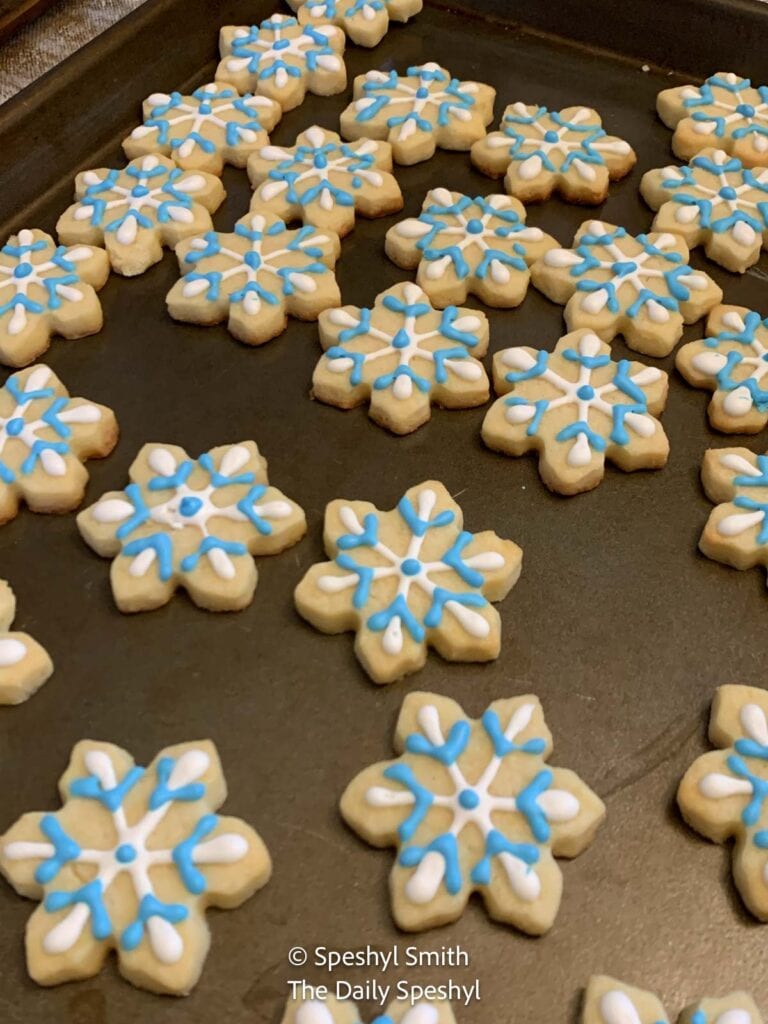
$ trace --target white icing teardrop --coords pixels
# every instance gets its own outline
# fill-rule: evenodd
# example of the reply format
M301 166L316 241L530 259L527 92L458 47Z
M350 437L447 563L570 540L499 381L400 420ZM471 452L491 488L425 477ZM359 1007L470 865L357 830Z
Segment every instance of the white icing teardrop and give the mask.
M536 361L529 351L521 347L513 347L503 351L501 359L504 365L517 370L527 370L531 368L535 365Z
M85 766L88 772L96 777L104 788L112 788L116 783L116 779L114 767L110 756L103 750L96 749L87 751L84 760Z
M311 147L316 148L320 148L324 145L325 139L325 135L322 129L316 125L313 125L306 129L304 133L305 138Z
M508 740L513 740L528 727L533 717L535 705L531 703L525 703L516 708L511 717L508 725L505 731L505 735Z
M524 861L505 851L499 854L498 858L505 871L511 887L518 897L527 902L533 902L538 899L541 893L541 881L535 870L527 865Z
M649 438L653 436L656 430L656 424L651 416L644 414L630 412L625 415L624 423L639 436L645 438Z
M66 260L74 262L80 262L90 258L93 254L93 250L92 247L84 245L77 245L67 250L66 255Z
M698 218L700 212L698 206L694 204L688 205L678 205L675 211L675 219L678 223L685 224L689 224Z
M505 563L505 559L499 552L491 551L482 552L465 559L465 564L472 568L482 571L491 571L502 568Z
M692 366L699 372L711 377L715 377L727 364L727 360L726 356L718 352L704 351L694 355L692 359Z
M171 95L164 93L158 92L150 95L147 100L147 103L154 107L164 105L171 101Z
M250 453L248 448L243 445L234 445L225 452L220 463L219 472L223 475L228 477L236 474L247 464L250 458Z
M134 511L133 504L123 499L115 498L101 501L94 506L92 510L92 516L98 523L109 523L120 522L132 515Z
M620 990L610 990L604 994L600 1000L599 1006L600 1014L605 1024L641 1024L641 1019L636 1008L628 995Z
M654 299L649 299L645 306L649 318L653 323L660 324L668 322L670 314L666 308Z
M164 448L155 448L149 453L148 460L149 469L161 476L171 476L176 472L177 466L177 461L170 451Z
M236 575L236 568L230 556L221 548L213 548L206 552L206 556L213 570L221 579L230 580L234 579Z
M166 210L169 217L174 221L178 223L189 224L194 221L194 215L192 211L184 206L176 205L167 205Z
M432 200L445 207L451 206L454 201L453 196L449 190L443 187L437 187L432 189L429 195Z
M726 1010L717 1017L715 1024L752 1024L752 1019L750 1014L746 1009L734 1007Z
M0 638L0 669L4 668L17 664L23 660L27 653L27 647L23 642L13 637Z
M739 715L739 720L745 735L762 745L768 747L768 725L764 711L760 706L753 703L747 703L741 709Z
M531 180L540 174L543 165L541 158L538 154L533 154L519 164L518 171L519 177L524 180Z
M25 391L29 392L39 390L47 385L51 374L50 369L42 363L33 369L26 381L25 387Z
M598 336L592 332L588 332L581 337L578 344L579 351L582 356L593 358L599 354L601 349L601 342Z
M451 265L451 259L450 255L444 255L435 260L430 261L427 265L426 270L426 277L430 280L437 280L442 278Z
M466 333L474 333L481 329L481 321L479 317L472 315L466 315L456 319L452 325L455 330Z
M401 620L399 616L394 616L388 624L383 634L381 644L383 650L389 655L393 656L400 653L403 647L403 636Z
M254 510L261 516L265 518L278 519L283 519L289 517L292 513L292 507L287 501L275 500L254 506Z
M290 275L291 284L298 290L306 294L314 293L317 289L317 284L315 278L307 274L299 273L295 272Z
M318 57L316 62L318 66L324 70L332 72L336 72L340 70L342 65L339 58L335 55L322 55Z
M39 458L42 468L47 475L55 477L62 477L66 475L67 469L67 465L64 457L57 452L51 449L44 449L40 454Z
M134 216L128 215L119 226L116 232L116 240L122 245L130 245L135 242L138 232L138 225Z
M175 964L181 959L184 949L182 940L173 924L158 916L152 916L147 921L147 930L151 947L156 957L164 964Z
M635 384L642 386L646 386L656 382L662 378L663 372L659 369L655 367L646 366L631 378Z
M66 952L74 946L82 933L91 912L85 903L77 903L67 915L44 936L42 944L44 951L51 955L58 955Z
M343 373L347 372L353 368L355 364L353 359L349 357L339 357L337 358L329 358L327 361L327 368L334 373Z
M412 380L409 376L403 374L395 378L392 388L392 392L395 398L401 400L405 400L411 397L413 389Z
M740 386L727 393L723 401L723 409L729 415L735 417L743 416L749 413L753 407L753 402L751 394L748 388L744 386Z
M721 455L720 460L721 466L735 473L744 474L756 477L761 477L761 471L742 456L732 452Z
M323 188L320 194L319 203L320 207L327 212L329 212L333 210L335 204L332 192L327 188Z
M707 280L703 275L695 273L689 273L691 274L681 275L678 280L687 287L694 290L702 291L707 288Z
M444 606L454 617L468 634L478 639L485 639L490 634L490 624L481 614L457 602L450 600Z
M254 291L248 291L243 300L243 308L246 315L253 316L257 315L261 308L261 299Z
M748 513L730 515L721 520L717 526L717 530L722 536L731 537L740 535L750 529L759 525L763 522L765 514L762 510Z
M745 779L736 778L720 773L708 773L699 782L699 789L702 795L711 799L720 799L750 794L754 791L752 783Z
M264 183L259 192L259 198L265 202L269 202L278 196L288 188L288 183L282 179L278 181L269 181Z
M501 285L505 285L510 281L511 277L510 271L506 265L497 259L493 259L490 264L490 275L494 283Z
M322 1002L313 1000L302 1003L297 1009L295 1017L295 1024L334 1024L334 1019L327 1007Z
M27 325L28 321L25 306L21 303L17 303L14 307L13 313L9 321L7 329L10 336L15 336L21 333Z
M424 298L424 293L419 286L412 282L407 282L404 286L403 291L405 302L409 305L415 305Z
M148 155L143 158L140 165L142 170L146 172L154 171L159 165L159 159L154 155Z
M447 359L445 364L457 377L468 382L476 382L482 379L483 375L483 370L481 365L469 359Z
M62 422L80 424L91 424L100 422L102 415L101 411L98 407L88 404L82 404L65 409L58 417Z
M423 904L431 902L438 890L443 878L445 870L445 863L441 854L434 850L427 852L413 874L408 880L405 886L405 895L412 903Z
M723 325L737 332L742 332L747 328L740 314L733 310L731 310L723 315L722 320Z
M743 221L736 221L731 228L731 235L738 244L745 247L749 247L753 246L757 238L757 234L751 225Z
M174 188L178 191L184 193L192 193L204 190L206 186L206 179L200 174L192 174L184 177L174 184Z
M401 1020L401 1024L439 1024L439 1011L435 1005L426 1003L417 1003L412 1008L408 1009Z
M578 468L588 465L592 459L592 451L590 447L588 438L585 433L580 432L577 436L567 455L566 460L568 465L574 468Z
M206 279L200 278L186 282L183 287L182 292L183 296L189 298L205 293L210 286L210 282Z
M178 758L173 767L167 784L169 789L177 789L194 782L206 773L210 765L210 757L205 751L195 748L186 751Z
M536 415L536 407L532 405L523 403L506 406L505 417L509 423L516 424L520 424L528 422Z
M33 244L34 240L34 232L27 228L19 230L17 237L19 246L27 246Z
M144 548L130 563L128 569L129 575L136 578L140 578L144 576L150 568L156 557L155 549L149 548Z
M424 222L417 218L409 218L396 225L395 232L405 238L420 238L426 235L432 230L432 226Z
M585 295L582 299L581 306L584 311L592 315L600 313L608 302L608 291L604 288L600 288Z
M572 164L579 176L584 180L591 182L595 181L596 177L596 172L593 166L575 157Z
M548 819L555 822L563 822L570 821L578 816L580 809L579 801L574 795L564 790L548 789L539 796L538 803Z
M193 849L192 859L195 864L229 864L237 862L247 855L249 847L248 841L242 835L235 833L225 833L200 844Z
M359 324L359 319L351 314L345 308L336 308L329 311L327 315L330 322L335 326L348 328L355 327Z
M753 134L752 141L753 148L760 153L764 153L768 151L768 137L761 134Z
M348 532L359 536L364 533L364 528L360 523L354 510L348 506L342 506L339 512L339 517L344 529Z

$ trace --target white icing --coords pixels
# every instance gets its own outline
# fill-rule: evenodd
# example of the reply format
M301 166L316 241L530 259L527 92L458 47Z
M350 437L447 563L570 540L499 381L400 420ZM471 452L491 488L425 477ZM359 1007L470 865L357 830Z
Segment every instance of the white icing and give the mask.
M0 635L0 669L10 667L19 663L25 658L28 652L25 644L20 639Z
M747 780L734 777L719 773L710 773L702 777L699 783L699 788L702 795L711 799L722 799L731 797L751 794L753 790L752 783Z
M4 326L5 332L11 337L16 337L36 322L39 316L48 316L52 297L63 302L77 303L83 300L84 294L82 290L60 282L54 283L52 279L61 278L65 272L52 258L56 250L51 240L46 237L37 239L45 242L45 248L16 257L12 263L0 262L0 306L12 303L10 316ZM93 251L90 246L79 245L68 248L63 247L62 255L67 260L76 264L92 257ZM28 229L22 229L17 236L19 246L29 246L35 242L35 234ZM29 313L24 304L27 299L41 303L45 307L41 314ZM18 276L13 272L21 267L25 268L26 276Z
M314 36L308 34L291 18L278 14L274 14L268 19L273 28L260 27L256 38L251 38L251 31L245 27L236 28L233 38L243 41L241 52L246 55L238 57L229 56L223 60L222 65L225 70L236 74L247 69L255 55L258 59L258 69L251 76L256 86L262 72L280 62L272 78L278 89L283 90L291 80L281 63L299 67L304 75L308 73L307 58L308 51L317 51L318 43ZM335 73L342 70L344 66L339 56L333 54L316 56L316 65L324 70ZM321 32L329 42L341 36L340 30L330 25L314 27L313 32Z
M636 1008L628 995L620 990L610 990L601 997L599 1004L599 1010L604 1024L641 1024L641 1019Z
M764 711L760 706L753 703L747 703L740 709L739 720L745 735L762 745L768 748L768 725Z
M307 1001L297 1008L295 1019L295 1024L334 1024L334 1020L328 1008L321 1001Z

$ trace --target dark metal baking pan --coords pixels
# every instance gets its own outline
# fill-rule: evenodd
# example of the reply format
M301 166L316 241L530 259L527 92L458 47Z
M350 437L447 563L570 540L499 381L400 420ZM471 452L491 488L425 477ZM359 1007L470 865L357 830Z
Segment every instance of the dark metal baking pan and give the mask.
M29 22L35 19L59 0L0 0L0 44L4 41L13 33Z
M0 1020L5 1024L212 1024L277 1024L290 977L330 980L320 971L289 968L286 952L296 944L344 949L462 946L472 959L469 968L396 970L389 980L481 980L481 1002L457 1010L461 1024L571 1024L580 988L593 971L607 972L659 991L672 1013L697 996L745 987L768 1009L764 930L748 917L734 892L726 854L683 827L673 807L674 786L687 765L705 746L705 721L714 687L728 681L761 684L766 677L768 604L762 573L733 571L697 555L696 542L709 508L697 471L705 448L732 443L707 429L704 396L674 375L665 418L672 458L664 471L626 475L610 469L598 490L568 501L545 492L532 459L505 459L485 449L478 436L484 410L434 413L430 423L408 438L394 438L370 422L364 409L346 413L308 400L311 372L320 351L315 326L293 323L282 337L256 350L239 345L221 328L196 328L170 322L163 301L178 272L169 255L138 280L112 277L102 294L107 325L97 338L53 344L47 360L72 390L116 409L123 434L113 457L92 465L88 501L123 483L134 454L145 440L176 442L196 453L222 442L254 437L269 460L272 479L308 510L309 536L283 556L262 560L255 603L241 614L206 615L180 595L166 609L128 618L116 612L108 586L108 564L85 548L70 517L21 514L0 532L0 575L11 579L19 600L18 625L44 641L58 665L52 680L28 703L0 713L0 826L26 811L57 806L56 782L74 742L85 736L121 743L145 764L164 744L209 735L219 746L229 783L228 809L257 826L275 858L275 876L266 888L237 912L210 914L215 939L200 985L183 1003L142 993L120 980L112 964L91 981L43 991L26 978L23 927L34 906L0 886ZM553 932L537 941L491 923L475 903L455 925L414 937L399 935L391 923L386 886L392 853L370 849L344 828L335 808L341 791L358 769L391 754L391 734L402 697L414 687L448 693L476 715L495 697L534 690L542 699L556 741L554 762L577 770L608 803L608 820L591 849L564 869L565 895ZM299 619L292 606L292 587L321 552L322 511L333 496L362 497L389 508L409 485L438 477L459 497L470 530L492 528L523 545L523 578L503 605L503 656L492 665L449 665L433 655L419 676L383 689L371 684L355 662L350 637L322 637ZM658 48L668 3L646 2L638 47L647 57L587 49L498 20L499 5L475 3L472 15L430 6L407 27L395 27L376 50L348 49L349 74L437 59L460 77L486 80L498 89L497 115L515 98L561 107L580 101L599 109L609 130L631 140L640 158L632 175L613 188L601 216L639 232L652 220L637 191L642 171L670 162L670 133L654 116L655 93L686 78L641 65L666 52L670 63L702 74L723 64L710 18L728 7L734 34L749 30L749 54L766 53L768 14L760 5L675 2L681 30ZM219 24L256 21L274 8L252 0L152 0L0 111L1 235L26 223L50 229L69 200L75 170L122 160L118 142L137 120L141 98L152 91L202 83L212 73ZM383 235L395 218L359 223L345 243L338 271L344 301L365 305L404 274L383 257ZM551 346L563 331L562 310L532 290L520 310L490 313L492 351L514 343ZM397 170L411 215L434 184L486 195L498 186L472 170L467 155L441 153L428 163ZM606 44L604 26L618 5L606 1L582 5L562 22L530 5L536 28ZM765 256L752 272L737 278L695 254L692 262L714 274L731 302L767 309ZM283 145L313 121L335 129L349 94L306 103L286 116L273 137ZM529 210L530 221L568 243L586 211L554 200ZM247 209L250 191L243 171L226 171L227 202L214 219L223 230ZM342 975L353 982L381 976L362 968ZM744 440L757 452L768 446L758 437Z

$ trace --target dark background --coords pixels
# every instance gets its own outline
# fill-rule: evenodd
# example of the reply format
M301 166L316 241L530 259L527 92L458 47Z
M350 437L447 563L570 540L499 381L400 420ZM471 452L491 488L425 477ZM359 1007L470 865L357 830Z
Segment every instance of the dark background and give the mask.
M120 979L112 962L93 980L43 991L26 977L23 927L34 906L0 885L0 1020L4 1024L277 1023L290 978L330 979L287 966L290 946L465 948L471 967L410 973L413 981L481 980L481 1002L455 1011L460 1024L571 1024L589 974L605 972L660 993L673 1016L687 1001L744 987L768 1007L765 953L768 931L746 914L732 886L728 852L705 843L681 824L672 799L685 767L706 748L706 721L713 690L725 682L764 682L768 604L762 571L739 573L704 559L695 547L710 507L699 486L698 468L707 447L741 442L763 452L766 440L718 437L706 427L706 393L691 389L674 373L672 357L658 362L674 377L664 423L671 441L671 460L664 471L628 475L610 469L597 491L569 500L548 494L532 460L494 456L478 438L484 411L434 412L430 424L400 440L370 423L365 408L346 413L308 400L311 372L320 353L316 326L292 323L285 334L259 349L241 346L224 329L176 325L165 315L164 296L178 275L172 253L138 280L113 276L102 293L106 325L100 336L76 342L55 341L46 359L74 393L114 407L123 433L117 451L104 463L92 463L88 502L125 483L128 466L144 441L179 443L193 455L222 443L254 438L270 461L271 479L306 509L310 533L295 549L259 562L260 581L252 607L239 614L207 615L181 595L160 611L125 618L114 608L108 584L109 563L89 551L69 517L22 514L0 531L0 575L9 579L19 599L18 625L46 644L58 667L50 682L25 705L0 711L0 828L28 810L58 807L56 785L74 743L85 736L122 744L144 765L166 744L210 736L219 748L230 789L226 810L258 828L276 862L272 883L238 911L208 914L214 941L199 987L183 1002L139 992ZM540 695L555 739L554 763L575 769L608 802L608 820L588 852L564 867L565 885L561 912L550 935L534 940L491 922L475 901L457 924L413 937L397 933L389 914L387 879L393 853L371 849L345 828L335 808L344 786L363 766L391 755L392 732L402 697L414 687L454 696L475 717L495 698L531 691ZM469 530L495 529L524 548L523 577L502 606L503 654L493 665L449 665L433 655L419 676L378 689L355 663L351 637L324 637L293 612L292 589L308 566L322 557L321 528L324 503L342 495L391 508L406 488L428 477L440 478L461 502ZM211 76L219 23L257 20L275 9L269 3L154 0L0 112L0 158L7 187L0 202L0 235L25 225L51 229L70 199L75 170L122 162L119 141L138 120L140 100L151 91L198 85ZM348 74L438 60L460 78L485 80L497 88L496 118L516 98L557 108L583 102L600 110L607 130L631 141L640 159L632 175L614 187L599 216L638 232L653 219L636 191L643 170L670 163L670 133L655 117L655 93L687 79L655 68L643 71L638 38L631 61L431 6L406 27L394 27L376 50L348 48ZM416 214L427 189L436 185L487 195L501 186L472 170L467 154L440 154L426 164L396 170L407 200L404 214L359 225L344 243L338 274L344 301L364 305L405 275L383 257L383 234L401 216ZM532 290L519 311L491 312L491 353L515 343L551 348L563 330L562 310ZM740 278L695 254L692 260L723 284L726 300L767 311L768 259ZM691 5L675 39L678 66L697 71L694 48L719 46L708 4ZM312 122L335 129L350 92L328 99L307 98L272 134L283 145ZM528 218L567 245L587 211L551 199ZM225 231L247 210L250 193L245 172L226 169L227 200L214 220ZM649 3L644 28L648 54L656 54L666 14ZM765 51L753 27L766 24L763 10L753 21L734 21L731 43L746 24L752 34L745 61ZM604 46L611 4L596 4L594 38ZM367 971L338 972L345 981L397 980L402 970L386 979ZM562 21L561 32L587 32L584 18ZM710 6L736 16L748 3ZM616 357L633 355L617 340Z

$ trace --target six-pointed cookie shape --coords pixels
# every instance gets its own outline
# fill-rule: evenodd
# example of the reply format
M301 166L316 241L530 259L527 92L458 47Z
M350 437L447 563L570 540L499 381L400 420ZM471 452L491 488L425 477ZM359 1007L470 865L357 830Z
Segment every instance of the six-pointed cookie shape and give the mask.
M324 999L301 1000L297 999L288 1001L280 1024L360 1024L362 1016L354 1002L348 999L340 999L330 994ZM450 1004L446 1001L418 1000L412 1003L403 997L392 1001L384 1012L373 1019L371 1024L456 1024L456 1019Z
M259 25L222 27L220 34L221 61L215 75L216 80L233 84L240 92L250 91L273 99L285 111L292 110L304 101L307 91L319 96L329 96L343 91L348 83L343 56L345 37L343 31L333 25L301 26L295 18L275 14Z
M728 448L706 451L702 466L702 484L707 495L716 505L710 515L699 542L700 549L706 556L741 570L762 566L768 568L768 454L757 455L744 448Z
M742 273L758 261L762 247L768 248L768 169L748 169L736 158L719 149L705 149L683 167L671 166L646 172L641 181L641 192L648 205L658 212L653 223L654 230L668 231L681 235L690 249L703 244L708 257L732 271Z
M126 276L139 275L161 259L163 246L172 248L184 239L212 228L211 214L219 207L226 194L218 177L202 171L185 172L167 157L151 154L132 161L122 170L98 169L78 173L75 183L76 202L60 216L56 230L61 240L68 245L91 244L104 245L114 270Z
M54 333L70 340L97 333L103 325L102 308L96 293L106 282L109 272L109 262L105 250L88 245L65 246L56 244L51 236L39 230L22 229L0 249L0 362L11 367L24 367L46 351Z
M170 158L184 170L199 170L220 176L226 163L239 167L245 166L249 156L268 143L267 133L273 129L282 116L282 109L273 99L248 93L242 96L228 84L214 82L201 86L188 96L178 93L152 93L143 104L143 124L136 127L123 142L123 148L129 159L157 152Z
M275 555L298 541L307 529L303 510L267 481L267 463L252 440L215 448L193 461L182 448L173 445L145 444L129 469L130 484L121 492L109 492L78 516L78 526L85 541L101 556L112 558L111 583L114 600L123 613L158 608L169 601L177 587L183 587L198 606L215 611L239 610L247 606L253 598L258 576L252 556Z
M719 305L711 312L707 321L705 337L682 346L676 354L676 366L690 384L713 392L708 412L710 422L715 429L728 433L758 433L768 424L768 318L763 319L759 313L740 306Z
M609 346L586 328L560 338L552 353L527 347L513 347L494 354L494 384L500 397L486 414L481 437L490 448L516 457L532 450L539 453L539 472L545 484L552 490L568 496L595 488L604 477L606 459L627 471L665 466L670 445L658 417L667 402L668 376L659 369L626 360L612 361Z
M378 296L372 310L348 306L328 310L319 315L320 339L325 351L315 369L312 380L313 396L324 402L348 410L369 401L369 414L376 423L398 434L409 434L430 419L432 404L451 409L475 407L489 398L489 380L480 359L487 351L489 332L487 319L482 312L450 306L441 311L434 308L421 288L413 282L397 285Z
M373 846L397 846L398 854L389 879L394 922L405 931L419 931L453 922L461 915L473 891L480 894L491 918L531 934L540 935L552 927L560 904L563 877L554 857L576 857L590 844L606 812L602 802L573 771L547 766L553 743L538 698L531 694L492 702L479 720L470 719L454 700L433 693L411 693L403 703L395 733L396 760L376 764L362 771L348 786L341 800L341 813L348 824Z
M658 997L651 992L628 985L609 976L593 976L589 981L585 994L581 1017L581 1024L664 1024L670 1019ZM751 996L744 991L736 991L722 997L702 999L686 1007L678 1017L679 1024L762 1024L762 1018Z
M288 0L289 6L297 13L300 24L317 26L330 24L340 27L355 44L367 47L375 47L385 36L392 22L406 23L423 9L423 0Z
M678 157L687 160L702 150L715 145L738 158L747 167L768 166L768 86L753 86L751 81L731 72L719 72L706 80L702 86L688 85L662 90L657 96L657 111L662 121L673 130L672 149Z
M104 458L111 452L118 440L118 428L113 410L81 398L70 398L67 389L48 366L40 364L11 375L0 390L0 525L14 517L22 500L33 512L62 513L76 508L83 499L88 477L83 461L92 458Z
M334 232L342 237L353 230L356 212L368 217L384 216L402 209L403 199L400 188L392 173L392 153L389 143L367 139L344 144L336 133L314 125L298 135L295 146L290 148L270 145L251 156L248 162L248 172L255 189L251 205L252 212L267 212L287 222L295 220Z
M341 115L341 133L345 138L353 140L364 137L391 142L395 162L406 166L430 159L438 146L450 150L468 151L472 144L485 135L486 127L492 119L495 90L484 84L452 78L449 72L435 62L408 68L405 76L398 76L396 69L387 73L373 69L354 80L354 100Z
M0 578L0 705L13 705L22 703L35 693L48 679L53 671L53 664L49 655L40 644L25 633L10 631L16 612L16 600L9 584Z
M463 529L463 513L442 483L430 480L409 489L392 511L382 512L369 502L338 499L326 506L324 540L327 555L334 560L313 565L296 588L295 599L298 612L323 633L356 632L355 654L375 683L389 683L424 666L430 645L449 661L488 661L497 657L500 650L500 616L490 602L501 601L515 584L521 571L522 553L517 545L488 531L475 535Z
M217 324L226 320L231 334L245 344L260 345L285 331L289 315L302 320L316 320L321 311L339 305L341 298L333 269L340 252L340 241L335 233L307 226L290 231L282 221L257 213L250 213L236 223L233 233L209 232L181 243L176 251L183 276L171 289L166 299L170 315L177 320L205 325Z
M600 204L607 198L610 183L627 175L636 162L636 154L625 140L606 134L599 115L594 109L576 106L552 112L545 107L516 102L506 108L499 129L476 142L472 148L472 162L482 172L494 178L505 176L505 187L510 194L523 202L542 201L556 192L568 201L587 204Z
M204 910L208 907L236 908L267 882L272 868L269 855L259 835L242 820L215 814L227 796L226 785L216 749L209 740L181 744L162 750L147 769L136 766L130 754L115 745L84 740L74 746L68 768L58 783L63 807L56 812L24 814L0 840L0 871L21 895L41 902L28 921L26 937L27 965L32 980L47 986L97 975L111 950L116 951L120 973L133 984L159 993L185 995L197 984L211 941Z
M689 825L711 841L721 843L734 838L733 873L735 882L745 904L756 917L768 922L768 743L768 692L754 687L726 684L718 689L713 703L709 729L710 742L719 749L700 756L687 771L680 784L677 798L683 816Z
M442 308L452 303L465 302L471 293L489 305L504 308L518 306L525 297L530 279L529 266L558 243L540 229L525 224L525 208L515 199L501 195L473 198L439 187L427 192L420 216L407 219L393 226L387 233L385 243L386 254L399 266L410 270L417 269L417 282L435 306Z
M557 248L549 250L531 269L532 282L552 301L565 305L565 317L568 329L589 328L605 342L622 333L629 347L645 354L661 357L669 354L682 334L683 325L699 320L722 300L722 290L710 276L689 266L689 250L682 238L667 232L631 236L624 228L595 220L583 222L575 235L573 249Z

